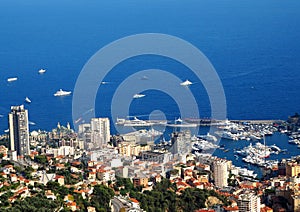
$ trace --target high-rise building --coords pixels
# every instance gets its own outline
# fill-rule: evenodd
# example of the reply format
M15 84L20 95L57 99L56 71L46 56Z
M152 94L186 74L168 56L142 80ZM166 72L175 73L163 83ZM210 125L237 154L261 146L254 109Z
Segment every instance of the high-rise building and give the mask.
M238 199L238 203L239 211L248 212L260 212L260 197L253 193L243 193L245 194L240 194Z
M215 183L216 186L222 188L222 187L226 187L228 184L227 182L229 173L228 170L228 164L226 160L222 159L218 159L213 162L213 175Z
M30 154L29 136L28 115L28 111L24 109L24 105L19 105L21 106L13 106L11 107L11 111L9 114L9 130L10 134L9 138L10 142L10 150L12 151L16 151L18 156L22 156Z
M101 148L105 147L110 140L110 123L108 118L92 118L91 121L91 141L93 144L94 148Z
M191 133L188 129L187 131L177 132L172 133L172 146L171 150L172 154L186 155L186 154L190 152L191 148Z
M288 162L290 163L286 163L286 175L287 177L291 177L298 176L300 173L300 164L299 164L296 162Z

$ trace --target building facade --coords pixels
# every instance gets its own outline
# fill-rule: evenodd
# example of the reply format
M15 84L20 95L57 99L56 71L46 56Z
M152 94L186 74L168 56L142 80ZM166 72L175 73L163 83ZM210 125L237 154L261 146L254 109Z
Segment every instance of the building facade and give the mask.
M239 211L248 212L260 212L260 197L253 193L246 193L239 195L238 202Z
M102 148L106 146L110 139L110 123L108 118L92 118L91 121L91 141L93 144L95 149L96 148Z
M216 186L222 188L222 187L226 187L228 184L227 182L229 173L228 170L228 164L226 160L220 159L218 159L213 162L213 176L215 183Z
M9 114L9 132L10 150L12 151L16 151L18 156L24 156L30 154L29 134L28 115L28 111L24 109L24 105L20 105L22 106L13 106L11 107L11 111Z

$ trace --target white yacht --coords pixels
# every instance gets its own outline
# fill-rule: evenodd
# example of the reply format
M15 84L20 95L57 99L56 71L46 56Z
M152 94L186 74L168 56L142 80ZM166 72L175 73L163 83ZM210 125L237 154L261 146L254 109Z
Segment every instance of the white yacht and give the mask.
M218 140L216 136L212 135L209 133L205 134L207 135L199 135L199 137L204 139L208 141L217 142L217 140Z
M179 118L175 120L175 123L167 123L166 126L171 127L189 127L194 128L198 126L197 124L193 123L189 123L185 122L180 118Z
M8 77L7 82L12 82L18 80L18 78L16 77L11 77L13 78L9 78Z
M73 92L69 91L64 91L61 89L55 93L54 96L66 96L71 94Z
M193 84L191 81L187 80L179 84L182 86L188 86Z
M40 74L43 74L47 71L45 69L41 69L37 72Z
M27 96L25 99L25 102L30 103L31 103L31 101Z
M145 95L143 94L137 94L133 95L133 99L134 97L135 99L145 97Z

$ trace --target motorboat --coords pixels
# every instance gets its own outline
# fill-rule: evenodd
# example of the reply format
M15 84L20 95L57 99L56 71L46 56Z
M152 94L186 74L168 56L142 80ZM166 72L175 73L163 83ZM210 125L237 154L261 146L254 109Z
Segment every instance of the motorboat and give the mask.
M193 84L191 81L187 80L179 84L182 86L188 86Z
M12 82L18 80L18 78L16 77L10 77L12 78L8 78L7 81L8 82Z
M270 146L271 149L275 151L280 152L281 150L279 147L274 144Z
M199 135L198 137L202 138L208 141L217 142L218 140L216 136L212 135L209 133L205 134L207 135Z
M27 103L31 103L31 101L27 96L25 99L26 104Z
M54 96L66 96L71 94L73 92L69 91L65 91L61 89L55 93Z
M43 74L47 71L45 69L41 69L37 72L40 74Z
M136 94L134 95L133 96L134 99L145 97L145 95L143 94Z

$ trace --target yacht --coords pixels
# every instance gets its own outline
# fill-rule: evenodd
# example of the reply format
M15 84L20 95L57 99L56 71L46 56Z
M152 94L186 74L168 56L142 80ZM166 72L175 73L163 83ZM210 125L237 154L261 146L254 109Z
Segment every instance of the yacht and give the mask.
M69 91L64 91L61 89L55 93L54 96L66 96L71 94L73 92Z
M281 150L279 147L274 144L269 147L272 149L272 150L280 152Z
M188 86L193 84L191 81L187 80L179 84L182 86Z
M143 76L142 75L141 80L147 80L150 79L146 76Z
M236 141L238 140L238 136L237 135L232 133L228 131L217 131L216 133L215 131L216 135L220 136L220 137L228 140L232 140Z
M31 101L27 96L25 99L25 102L30 103L31 103Z
M134 119L132 120L121 119L117 118L117 120L116 124L118 125L122 125L128 127L147 127L152 126L152 124L146 121L138 119L139 118L134 117Z
M199 135L198 137L202 138L208 141L217 142L218 140L216 136L214 136L209 133L205 134L207 135Z
M136 99L139 98L145 97L145 95L143 94L136 94L132 97Z
M12 82L17 80L19 78L15 77L11 77L13 78L9 78L8 77L7 82Z
M47 71L45 69L41 69L37 72L40 74L43 74Z
M179 118L175 120L175 123L167 123L166 126L171 127L191 127L193 128L198 126L197 124L193 123L188 123L184 122L181 118Z

